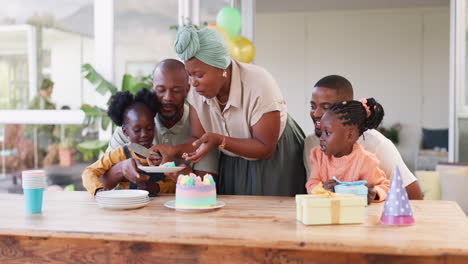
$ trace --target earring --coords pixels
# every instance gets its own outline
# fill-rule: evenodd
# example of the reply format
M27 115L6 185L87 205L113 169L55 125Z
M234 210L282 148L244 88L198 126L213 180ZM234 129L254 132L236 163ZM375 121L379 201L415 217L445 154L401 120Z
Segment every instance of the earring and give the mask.
M224 70L222 75L225 79L227 77L227 73L226 70Z

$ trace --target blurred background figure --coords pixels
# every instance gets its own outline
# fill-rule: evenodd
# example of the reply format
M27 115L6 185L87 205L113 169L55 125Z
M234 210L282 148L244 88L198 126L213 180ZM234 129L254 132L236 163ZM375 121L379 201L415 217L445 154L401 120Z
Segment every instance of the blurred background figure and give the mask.
M54 163L57 157L58 149L55 143L57 142L57 138L54 132L55 125L32 125L30 126L26 126L25 137L35 143L37 150L37 167L47 167ZM47 78L43 80L38 93L29 104L28 109L43 110L55 110L56 108L55 104L51 102L50 98L54 88L54 82Z
M39 90L39 93L33 98L28 107L28 109L37 109L52 110L56 109L56 106L50 101L50 97L53 91L54 87L54 82L51 80L47 78L43 80Z

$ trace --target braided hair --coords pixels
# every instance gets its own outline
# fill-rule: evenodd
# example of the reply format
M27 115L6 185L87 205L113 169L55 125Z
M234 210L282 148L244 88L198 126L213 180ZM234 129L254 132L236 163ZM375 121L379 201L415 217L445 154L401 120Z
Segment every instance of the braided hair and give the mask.
M366 130L370 129L374 129L378 127L382 120L384 115L384 109L380 104L376 102L374 98L369 98L361 100L363 102L353 100L341 101L330 106L328 110L338 115L338 119L342 120L342 125L356 125L359 131L359 135L362 135Z
M156 114L158 110L156 95L147 88L143 88L134 95L128 91L121 91L114 94L110 99L110 104L108 108L107 114L111 119L117 126L122 126L125 122L126 115L129 111L138 107L143 106L147 108L152 114L153 118Z

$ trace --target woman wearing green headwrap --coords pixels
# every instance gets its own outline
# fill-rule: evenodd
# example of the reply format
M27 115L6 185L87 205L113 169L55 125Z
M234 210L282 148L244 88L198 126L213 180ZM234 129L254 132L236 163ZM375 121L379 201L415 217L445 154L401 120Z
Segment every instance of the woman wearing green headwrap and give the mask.
M191 162L197 162L209 151L214 148L220 148L218 193L223 194L290 196L305 192L304 187L306 176L302 160L304 134L295 122L288 116L286 103L276 82L270 74L262 68L254 65L241 63L230 58L228 49L221 36L216 31L207 28L197 31L191 26L186 26L179 31L175 43L175 51L184 62L192 86L187 98L190 104L191 144L178 147L177 153L187 152L182 156Z

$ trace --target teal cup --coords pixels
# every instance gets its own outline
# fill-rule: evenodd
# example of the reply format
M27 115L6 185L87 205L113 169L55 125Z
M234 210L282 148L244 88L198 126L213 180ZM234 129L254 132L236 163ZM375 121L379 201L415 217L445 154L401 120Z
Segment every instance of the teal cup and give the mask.
M45 190L42 188L38 189L23 189L25 202L26 213L31 214L37 213L41 213L42 211L43 191Z

